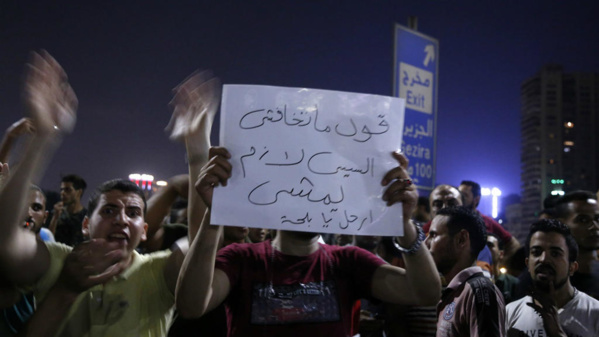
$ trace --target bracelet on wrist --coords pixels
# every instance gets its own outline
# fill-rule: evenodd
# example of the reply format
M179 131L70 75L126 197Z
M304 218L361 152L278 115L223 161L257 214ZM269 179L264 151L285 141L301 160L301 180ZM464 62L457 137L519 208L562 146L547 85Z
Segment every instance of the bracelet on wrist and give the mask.
M397 249L403 254L408 255L412 255L416 253L419 249L425 239L425 235L423 230L422 227L415 223L414 224L414 225L417 231L417 236L415 241L414 242L410 247L406 248L402 247L397 241L397 237L394 237L392 241L396 249Z

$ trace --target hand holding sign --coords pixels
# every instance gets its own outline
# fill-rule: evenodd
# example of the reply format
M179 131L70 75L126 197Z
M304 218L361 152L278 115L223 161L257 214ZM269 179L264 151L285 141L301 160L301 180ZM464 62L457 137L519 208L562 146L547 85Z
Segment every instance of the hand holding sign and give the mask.
M221 145L226 146L231 158L225 162L232 167L226 170L219 158L210 162L200 193L211 199L213 184L228 182L226 188L215 189L211 215L211 224L312 232L372 235L402 235L402 205L387 207L385 201L391 204L406 202L413 208L413 187L405 184L409 178L406 171L407 160L402 156L390 157L389 153L399 148L402 134L404 101L399 98L312 89L235 85L225 85L221 113ZM381 182L386 173L389 186L384 200Z

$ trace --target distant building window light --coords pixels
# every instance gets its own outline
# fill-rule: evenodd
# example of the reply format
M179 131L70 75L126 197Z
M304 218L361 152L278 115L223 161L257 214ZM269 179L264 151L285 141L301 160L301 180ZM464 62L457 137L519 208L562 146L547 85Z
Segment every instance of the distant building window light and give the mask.
M569 147L565 147L564 150L564 152L568 153L568 151L569 153L571 149Z
M550 159L549 162L550 164L554 164L555 163L554 159Z
M552 192L551 190L551 195L558 195L562 196L566 193L562 190L553 190Z
M564 141L564 145L567 146L574 146L574 142L572 141Z
M567 122L563 125L567 128L573 128L574 126L575 125L571 122Z

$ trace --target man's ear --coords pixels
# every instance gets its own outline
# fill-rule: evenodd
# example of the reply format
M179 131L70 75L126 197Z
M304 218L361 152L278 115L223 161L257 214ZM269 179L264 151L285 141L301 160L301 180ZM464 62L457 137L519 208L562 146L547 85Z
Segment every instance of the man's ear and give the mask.
M82 233L84 237L89 238L90 238L89 229L89 217L87 216L85 216L82 222Z
M578 270L579 266L577 261L575 261L569 264L569 276L573 276L574 273Z
M480 202L481 196L476 196L475 198L474 196L473 202L475 206L475 207L479 207L478 206Z
M78 200L81 200L83 193L83 189L78 189L80 190L74 190L76 191Z
M467 230L463 229L461 230L456 235L456 243L459 248L463 248L470 245L469 242L469 233Z
M144 223L143 232L140 239L141 239L142 242L147 240L147 236L148 224L146 223Z

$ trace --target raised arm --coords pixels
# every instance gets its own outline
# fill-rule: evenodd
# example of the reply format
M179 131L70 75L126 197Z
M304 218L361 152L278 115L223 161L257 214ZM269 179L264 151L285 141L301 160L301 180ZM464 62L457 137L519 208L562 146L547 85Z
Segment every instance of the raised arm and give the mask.
M195 189L199 195L190 197L190 202L194 202L193 199L200 197L209 208L205 213L198 232L191 245L182 267L177 284L176 299L177 307L183 317L199 317L213 309L225 300L230 290L230 284L227 275L219 269L215 269L215 262L219 238L222 233L222 226L210 226L210 210L214 188L219 185L226 185L227 181L231 174L231 165L228 160L231 156L225 148L210 148L210 161L204 166L199 174ZM189 218L190 224L196 219Z
M172 119L166 129L171 131L171 139L184 141L186 146L189 169L188 204L188 236L190 242L195 238L207 208L205 203L196 192L194 186L202 168L208 161L208 155L210 144L210 134L213 120L220 102L221 85L219 80L213 77L210 71L194 73L175 88L172 104L174 110ZM171 256L172 262L165 271L165 277L173 292L180 286L177 278L185 269L183 255L176 251ZM190 250L187 255L191 254Z
M22 229L21 223L29 194L29 185L38 181L44 172L49 160L60 143L62 133L70 132L74 126L77 103L76 97L68 82L66 74L60 65L46 52L32 53L25 80L24 98L36 132L27 146L19 167L11 169L11 174L0 193L0 248L0 275L15 284L32 283L47 270L49 262L48 252L44 244L38 244L33 233Z
M146 222L148 225L147 240L139 245L149 252L160 250L163 244L164 236L164 232L163 225L165 217L170 214L171 207L178 197L188 198L189 175L185 174L181 174L172 177L167 181L167 185L156 192L147 202L147 211L145 217Z
M31 134L35 131L31 119L27 118L23 118L18 121L12 124L6 131L1 144L0 145L0 163L8 163L10 151L16 139L20 136L27 133Z
M408 161L406 157L398 153L393 153L394 158L398 161L400 165L386 174L381 184L388 187L383 196L383 200L387 202L388 207L401 201L403 208L403 216L404 236L396 238L396 243L408 251L402 254L407 268L403 269L386 264L379 267L374 273L372 283L373 296L384 301L407 305L435 305L439 301L441 293L441 282L433 260L427 248L423 243L424 238L422 233L410 219L412 213L417 203L418 194L407 172L408 166Z

